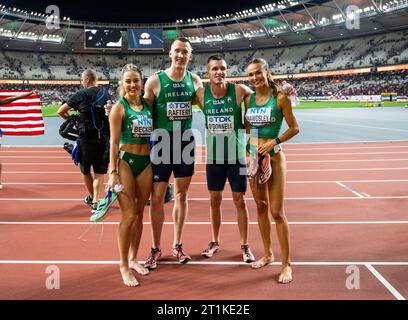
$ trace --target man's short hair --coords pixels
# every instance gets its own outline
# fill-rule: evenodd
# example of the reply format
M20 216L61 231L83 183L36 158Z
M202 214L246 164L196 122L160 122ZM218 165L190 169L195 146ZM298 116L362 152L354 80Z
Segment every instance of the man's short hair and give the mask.
M192 44L187 38L183 37L179 37L173 41L171 45L171 48L175 42L178 41L185 43L188 43L191 49L192 52L193 49Z
M224 57L220 54L214 54L216 55L212 55L208 58L207 63L207 64L211 61L213 60L220 61L224 60L225 61Z
M83 77L88 77L90 81L97 81L98 78L96 72L94 70L90 69L86 69L82 74Z

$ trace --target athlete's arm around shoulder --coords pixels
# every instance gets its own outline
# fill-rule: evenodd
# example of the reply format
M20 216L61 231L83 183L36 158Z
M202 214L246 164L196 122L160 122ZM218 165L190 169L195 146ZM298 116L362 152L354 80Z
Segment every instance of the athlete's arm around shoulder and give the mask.
M192 76L194 84L195 94L193 98L192 104L194 105L198 105L199 106L201 110L203 110L204 100L204 89L203 84L201 79L198 75L194 74L192 74Z
M236 88L236 92L237 104L240 105L241 105L242 101L243 103L248 96L248 99L253 92L249 87L243 84L237 84L235 88ZM245 110L247 110L247 106L245 103Z
M279 93L278 91L277 105L278 103L278 109L282 110L283 115L288 126L288 130L284 132L284 133L280 138L281 142L287 141L300 132L297 120L293 112L293 109L290 100L286 94L280 91Z
M153 74L153 75L149 77L145 84L144 93L144 98L149 105L149 106L153 107L154 101L159 95L160 93L160 80L157 74Z
M247 111L249 106L250 100L251 95L249 95L245 97L244 100L245 110L245 114ZM247 133L250 133L250 125L248 121L247 122L246 117L244 117L244 127Z
M194 105L198 105L201 110L202 111L203 111L204 103L204 93L205 89L202 87L201 87L196 90L192 103Z
M203 84L201 79L198 75L194 74L192 74L192 76L194 84L195 91L196 91L200 88L203 88Z

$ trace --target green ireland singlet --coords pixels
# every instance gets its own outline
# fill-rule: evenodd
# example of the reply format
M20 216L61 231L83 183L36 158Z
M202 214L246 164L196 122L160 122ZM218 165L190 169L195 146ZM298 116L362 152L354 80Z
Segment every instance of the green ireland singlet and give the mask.
M192 128L192 102L195 91L193 79L191 72L187 71L183 81L172 81L164 71L160 71L158 75L160 82L160 92L159 96L155 102L154 115L155 129L164 129L168 131L179 130L184 131Z
M278 109L277 104L277 97L270 97L266 104L260 106L255 103L255 93L253 93L250 98L248 109L245 116L247 121L250 122L251 136L261 138L268 138L273 139L278 137L282 124L283 116L282 111Z
M220 98L214 98L211 92L210 85L205 88L204 95L204 110L206 130L207 162L219 161L233 163L241 159L245 159L245 141L244 130L241 106L237 105L235 87L235 83L227 83L227 91L224 97Z
M131 108L129 104L125 98L121 98L120 103L124 106L125 114L122 124L120 139L120 144L149 144L151 134L153 130L153 123L152 114L150 109L145 100L142 97L143 108L141 111L137 111Z

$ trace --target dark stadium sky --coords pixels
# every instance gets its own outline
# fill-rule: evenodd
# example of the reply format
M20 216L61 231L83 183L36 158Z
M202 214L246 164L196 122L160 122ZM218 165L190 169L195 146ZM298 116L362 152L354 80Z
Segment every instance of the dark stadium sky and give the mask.
M0 4L30 11L35 11L43 13L48 5L57 5L60 9L60 16L68 16L76 20L88 21L134 23L174 22L178 19L198 18L212 15L213 16L253 8L274 2L275 0L193 0L187 1L163 0L155 2L151 0L111 1L110 6L106 0L95 1L85 0L34 0L0 0Z

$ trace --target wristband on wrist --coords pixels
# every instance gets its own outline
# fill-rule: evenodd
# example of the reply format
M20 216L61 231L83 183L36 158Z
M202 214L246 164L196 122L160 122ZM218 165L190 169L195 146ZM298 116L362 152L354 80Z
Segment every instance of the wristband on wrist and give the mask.
M281 144L281 142L279 138L278 137L276 138L275 139L277 145Z

